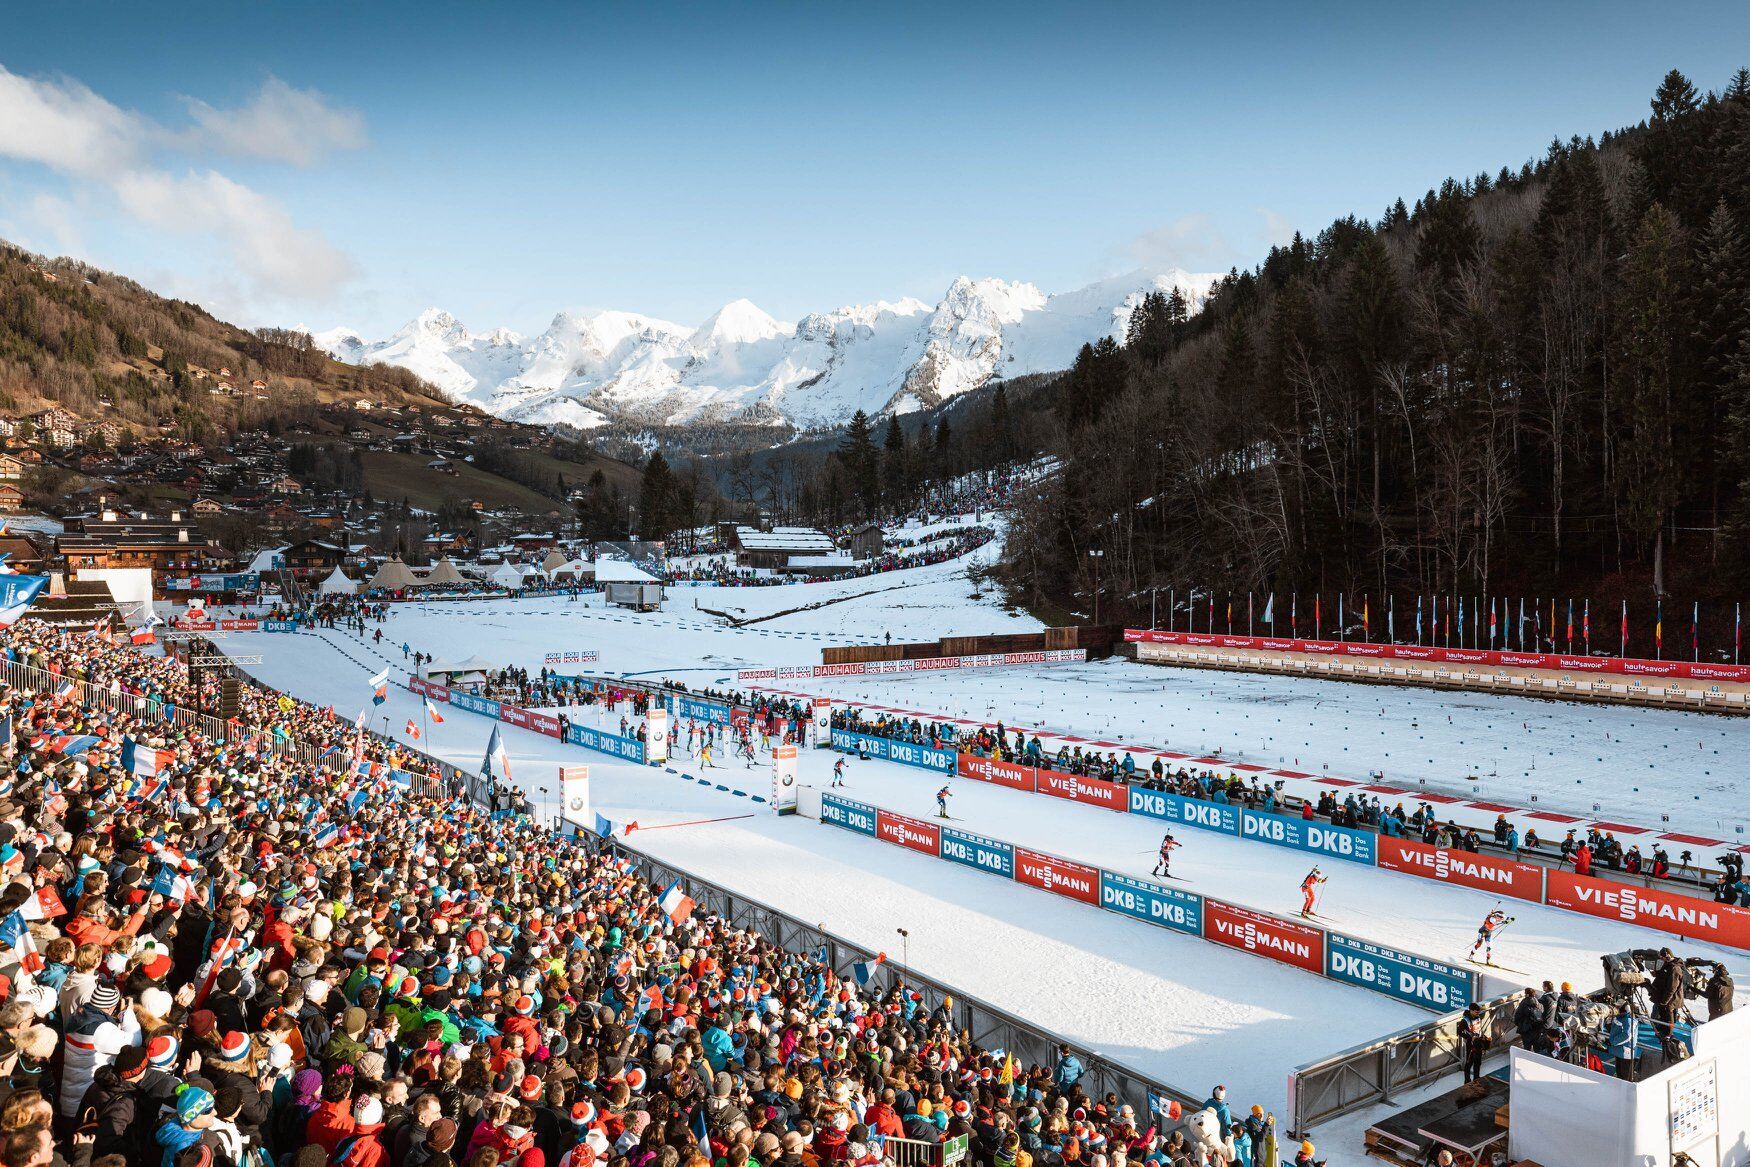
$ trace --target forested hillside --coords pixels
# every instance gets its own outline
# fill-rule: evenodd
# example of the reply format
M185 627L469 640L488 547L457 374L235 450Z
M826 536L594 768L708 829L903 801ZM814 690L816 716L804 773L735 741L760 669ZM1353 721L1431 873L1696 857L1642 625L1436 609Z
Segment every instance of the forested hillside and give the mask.
M1273 251L1254 271L1230 273L1198 313L1157 295L1135 319L1126 343L1086 348L1057 388L1055 448L1066 470L1023 509L1010 546L1015 580L1041 597L1087 592L1095 547L1109 603L1130 596L1146 614L1149 587L1557 594L1648 597L1655 586L1686 596L1741 595L1750 543L1750 72L1740 70L1722 93L1704 95L1675 71L1658 87L1647 122L1601 138L1555 141L1539 161L1448 182L1369 221L1351 217Z

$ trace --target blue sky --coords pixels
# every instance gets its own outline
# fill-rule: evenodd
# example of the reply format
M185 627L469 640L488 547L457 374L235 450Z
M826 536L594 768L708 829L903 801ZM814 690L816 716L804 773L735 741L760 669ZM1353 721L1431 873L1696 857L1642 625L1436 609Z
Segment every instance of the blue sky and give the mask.
M1750 58L1750 5L1740 3L1592 4L717 4L100 4L66 1L10 8L0 67L0 234L40 250L78 255L246 323L347 324L380 336L431 304L447 308L473 328L541 329L556 310L616 307L691 323L743 295L780 318L881 298L936 298L958 273L1028 280L1055 292L1139 266L1218 270L1255 263L1271 242L1350 212L1370 217L1448 176L1519 163L1558 137L1639 121L1658 79L1673 66L1713 89Z

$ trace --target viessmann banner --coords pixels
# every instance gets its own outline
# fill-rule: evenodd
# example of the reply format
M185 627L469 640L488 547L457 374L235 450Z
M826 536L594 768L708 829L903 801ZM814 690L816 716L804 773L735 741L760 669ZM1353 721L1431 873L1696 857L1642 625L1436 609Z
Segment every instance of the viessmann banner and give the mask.
M1492 667L1517 667L1569 672L1599 673L1636 677L1750 682L1750 665L1730 665L1710 663L1469 649L1439 648L1425 646L1171 632L1155 630L1126 629L1126 642L1259 650L1323 656L1419 661Z
M1070 663L1086 661L1086 649L1048 650L974 656L957 656L828 665L783 666L738 670L736 680L743 683L776 680L817 679L850 676L879 675L1019 665Z

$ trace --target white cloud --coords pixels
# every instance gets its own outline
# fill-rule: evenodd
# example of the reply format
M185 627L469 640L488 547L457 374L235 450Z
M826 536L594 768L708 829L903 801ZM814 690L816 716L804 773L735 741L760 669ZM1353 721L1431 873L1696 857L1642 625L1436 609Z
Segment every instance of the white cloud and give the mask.
M364 120L357 112L333 106L316 90L299 90L274 77L269 77L259 92L246 106L224 111L193 97L183 99L197 127L190 132L191 143L234 155L264 158L304 166L312 165L332 150L358 149L366 143Z
M1136 236L1124 246L1123 251L1128 258L1146 270L1159 271L1176 267L1191 272L1223 271L1233 264L1235 252L1207 214L1195 213L1186 215Z
M332 149L355 148L365 142L362 118L332 106L318 92L297 90L271 77L251 103L231 111L187 99L194 126L173 130L135 111L123 110L73 78L25 78L0 66L0 157L41 165L65 177L75 194L103 193L133 221L158 231L213 239L221 253L188 258L226 270L222 288L243 288L246 301L325 300L357 274L352 260L315 230L298 227L278 201L211 169L181 172L160 161L167 153L221 153L310 165ZM60 239L78 238L67 202L41 194L32 204L36 217Z
M1286 216L1270 208L1262 207L1256 209L1263 222L1266 244L1273 246L1285 245L1291 242L1296 232L1295 224Z

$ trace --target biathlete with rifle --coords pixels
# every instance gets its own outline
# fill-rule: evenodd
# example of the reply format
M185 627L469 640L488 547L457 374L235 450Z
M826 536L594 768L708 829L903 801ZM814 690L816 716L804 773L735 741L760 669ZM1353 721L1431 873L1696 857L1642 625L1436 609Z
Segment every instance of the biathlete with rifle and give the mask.
M1303 895L1303 906L1299 914L1304 918L1312 918L1315 914L1314 909L1319 887L1329 879L1315 865L1300 884Z

